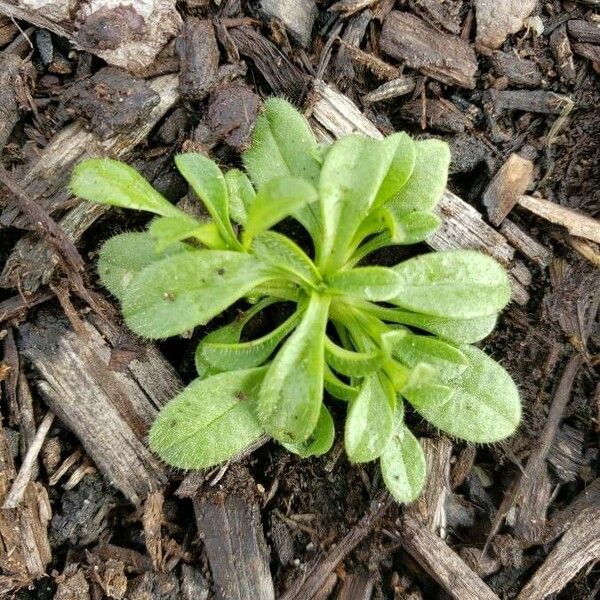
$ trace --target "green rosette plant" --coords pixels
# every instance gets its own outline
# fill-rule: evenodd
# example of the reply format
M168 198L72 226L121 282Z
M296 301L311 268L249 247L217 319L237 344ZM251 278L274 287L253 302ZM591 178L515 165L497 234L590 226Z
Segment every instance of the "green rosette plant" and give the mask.
M379 460L384 482L397 501L408 502L417 497L424 483L426 466L421 446L404 421L406 405L447 435L478 443L491 443L513 434L521 418L517 387L504 369L472 344L488 336L511 294L505 270L493 259L476 251L462 250L425 254L389 267L363 263L375 251L388 246L421 243L441 225L433 210L445 188L449 161L448 145L435 139L415 140L400 132L379 141L352 134L329 145L318 145L305 119L286 101L270 98L255 125L251 145L243 155L244 170L232 169L224 174L214 161L199 154L179 154L175 164L211 217L200 221L170 203L130 166L110 159L89 159L76 166L71 181L72 192L89 201L154 213L147 231L120 234L108 240L100 250L98 268L102 282L120 302L126 324L141 337L159 339L182 334L203 325L243 298L247 311L231 323L211 331L199 343L195 355L198 378L161 410L149 434L150 447L169 464L184 469L207 468L234 458L267 436L304 458L328 452L334 440L334 421L327 406L334 402L345 403L344 446L351 463ZM259 338L249 339L245 332L254 318L277 303L288 316ZM302 246L273 226L291 217L311 236L312 248Z

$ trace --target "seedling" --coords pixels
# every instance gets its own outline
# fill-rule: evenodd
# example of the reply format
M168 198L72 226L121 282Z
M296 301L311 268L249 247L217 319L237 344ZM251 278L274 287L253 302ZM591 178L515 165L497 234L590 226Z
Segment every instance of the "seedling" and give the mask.
M94 202L155 213L146 232L124 233L107 240L100 252L98 267L103 284L120 300L125 321L135 333L155 340L182 334L208 322L242 298L248 310L231 323L208 333L200 342L194 355L199 377L163 408L150 431L149 444L167 463L185 469L208 468L235 457L267 435L303 458L329 451L334 439L334 421L327 406L336 401L347 404L343 440L349 460L358 464L379 459L384 482L397 501L408 502L418 496L425 478L425 459L419 443L404 422L406 404L442 432L475 443L495 442L513 433L521 418L517 387L504 369L472 344L488 335L511 295L507 275L497 261L476 251L462 250L425 254L389 267L363 263L376 251L387 246L416 244L437 230L441 219L432 211L445 189L449 159L448 145L433 139L414 141L403 132L376 141L354 134L328 145L317 144L306 121L289 103L272 98L255 124L251 146L243 155L245 171L233 169L224 174L214 162L199 154L180 154L174 161L211 216L200 221L171 204L131 167L117 161L93 158L77 165L70 183L74 194ZM247 340L247 326L258 314L279 303L288 316L262 337ZM300 223L312 240L312 247L301 247L285 227L272 228L288 217Z

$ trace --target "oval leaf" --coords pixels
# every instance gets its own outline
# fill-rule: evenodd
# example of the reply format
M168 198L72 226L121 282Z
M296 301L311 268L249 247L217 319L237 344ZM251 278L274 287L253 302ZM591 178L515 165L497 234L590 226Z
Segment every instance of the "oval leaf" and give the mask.
M315 456L320 456L328 452L332 447L335 435L334 423L330 413L324 405L322 405L320 415L314 430L307 439L303 442L295 444L282 444L286 449L304 458Z
M434 233L438 229L441 224L441 220L435 213L424 211L399 211L395 210L391 207L387 207L382 210L383 218L387 224L390 234L390 244L405 245L415 244L424 240Z
M392 434L394 397L389 397L393 390L388 390L388 386L384 387L378 375L371 375L364 379L358 395L351 403L346 419L345 426L344 439L346 452L350 461L357 463L368 462L379 457L387 445Z
M301 208L316 201L317 193L314 187L310 183L303 179L291 177L277 177L269 181L259 188L257 195L249 210L243 237L246 248L252 239L259 233L267 230L286 217L293 214Z
M511 377L500 365L480 350L470 345L461 348L469 363L469 367L457 377L442 381L440 385L430 384L402 390L402 395L406 397L420 414L433 425L448 434L471 442L490 443L503 439L514 433L520 421L521 409L518 391Z
M428 254L412 258L392 268L401 278L401 292L390 302L415 312L459 319L467 319L488 316L498 312L509 302L511 293L507 274L501 265L491 257L475 251L465 250L458 250Z
M401 189L388 203L400 210L418 210L429 211L436 205L445 190L450 160L450 152L448 144L440 140L434 139L415 141L415 159L414 168L408 181Z
M258 406L259 418L265 429L275 439L283 443L298 443L307 439L315 428L319 416L323 395L323 377L324 365L323 346L328 315L329 298L313 294L302 320L296 330L286 341L271 364L261 388Z
M149 445L167 464L184 469L198 469L211 467L233 458L260 440L264 433L254 414L256 396L266 368L236 371L215 375L203 380L195 380L161 410L149 433Z
M229 202L227 185L222 172L216 163L203 155L195 153L186 153L174 157L177 168L203 203L215 222L223 238L231 248L241 248L233 231L229 217Z
M389 268L376 266L366 266L338 272L329 276L326 280L328 291L333 294L339 294L353 296L372 301L384 301L396 297L401 289L401 280L393 270Z
M251 256L239 252L208 250L196 250L168 257L145 268L135 276L123 295L123 314L128 325L135 333L150 338L163 338L183 333L207 322L258 285L269 279L271 275L261 263Z
M146 232L131 232L114 236L105 242L100 250L98 260L98 272L103 284L114 296L121 299L126 289L138 273L147 266L168 256L192 250L190 246L180 243L173 244L163 251L157 253L155 240Z
M416 146L412 139L404 132L398 132L387 137L381 143L385 146L389 146L393 153L393 158L386 174L379 188L374 204L376 207L381 206L393 197L399 193L409 180L413 172L416 159Z
M247 175L238 169L231 169L224 175L228 191L229 199L229 215L232 220L241 225L245 225L249 208L255 200L256 193Z
M426 476L426 460L420 443L401 420L395 420L394 432L388 444L380 457L380 465L383 479L386 486L392 495L398 502L409 503L418 497L423 487Z
M93 158L81 162L74 168L70 183L70 188L74 195L96 203L131 209L147 211L161 216L177 216L182 212L169 202L144 179L135 169L120 161L104 158Z

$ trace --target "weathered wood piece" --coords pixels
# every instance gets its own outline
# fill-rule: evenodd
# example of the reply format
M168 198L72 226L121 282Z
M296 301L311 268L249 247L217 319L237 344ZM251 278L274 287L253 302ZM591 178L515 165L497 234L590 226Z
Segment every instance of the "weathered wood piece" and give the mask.
M142 356L120 372L109 370L112 348L89 320L82 321L87 340L83 338L70 328L65 318L43 310L36 319L20 328L19 349L39 376L38 388L55 414L79 439L89 455L109 482L122 492L130 502L137 504L150 492L158 489L167 482L165 469L145 445L145 437L158 409L181 388L178 379L169 364L152 348L146 348L148 359Z
M596 44L600 44L600 24L578 19L574 19L567 22L567 29L569 36L578 42Z
M410 100L406 102L401 106L400 111L401 116L406 120L417 125L425 126L428 129L453 133L461 133L473 127L473 122L471 116L460 110L452 101L445 99L437 99L426 99L424 103L421 99Z
M586 58L596 64L600 62L600 45L585 43L573 43L572 48L575 53Z
M477 29L476 38L478 42L491 48L499 48L510 34L518 32L524 25L524 20L529 16L536 6L536 0L504 0L500 3L496 0L475 0L475 5Z
M317 14L317 8L314 0L260 0L260 11L270 18L276 18L282 21L290 34L299 44L305 47L310 46L312 30Z
M436 212L443 218L442 226L427 241L428 245L437 250L447 250L463 248L476 249L491 255L509 269L515 266L515 250L502 235L485 223L479 212L447 189L436 207ZM313 119L316 123L315 132L320 141L328 142L345 135L356 132L375 138L383 138L381 132L365 117L354 103L322 81L316 81L309 105ZM515 276L510 276L514 300L520 304L527 304L528 294L522 282Z
M555 29L550 36L550 46L555 57L555 62L557 70L560 75L565 81L570 82L574 81L577 75L573 57L573 53L567 32L566 25L563 24Z
M571 106L573 102L569 97L557 94L555 92L540 90L490 90L489 94L496 110L499 111L509 110L507 111L517 110L544 114L559 115Z
M243 25L229 30L229 34L237 46L240 53L252 60L275 94L289 98L293 101L299 99L306 91L308 82L306 76L299 68L292 64L283 52L274 44L249 25Z
M421 438L420 442L426 458L427 468L427 478L423 489L419 497L412 503L405 508L404 514L413 518L424 525L433 532L438 533L445 524L446 520L445 513L445 503L447 496L450 492L450 462L452 454L452 443L444 437L436 438Z
M370 577L353 574L346 577L338 595L336 596L336 600L371 600L374 587L374 582Z
M22 179L21 186L32 200L40 199L39 203L46 212L51 213L58 208L76 204L61 220L58 224L71 240L76 242L95 221L110 208L104 206L74 201L66 184L75 164L86 158L106 154L119 157L130 151L144 139L152 128L177 100L177 75L165 75L152 80L149 85L160 97L159 103L153 107L146 120L136 129L125 131L103 141L96 134L86 130L82 124L74 123L65 128L45 147L36 163ZM26 292L36 291L40 285L48 282L56 264L55 251L46 241L33 236L24 236L16 245L8 259L0 276L0 287L17 288ZM17 209L6 208L2 213L1 222L5 225L25 225Z
M169 40L176 35L181 24L181 18L176 9L175 0L150 0L133 4L125 4L118 0L97 0L93 2L81 2L73 0L55 0L51 2L34 2L23 0L0 0L0 13L17 19L21 19L67 38L77 47L96 55L113 65L121 67L134 73L142 74L145 69L150 66L158 54Z
M26 486L20 503L17 507L0 509L0 596L6 597L20 587L27 586L34 580L44 575L51 558L51 551L47 535L47 526L51 516L51 510L46 488L35 481L30 481ZM0 426L0 504L4 503L16 475L15 468L4 429Z
M500 231L513 247L514 247L530 259L542 267L548 267L552 258L552 251L541 244L509 219L504 219L500 227Z
M457 600L499 600L497 595L477 576L463 560L436 535L423 525L410 516L405 516L402 521L399 540L402 546L425 571L453 598Z
M471 89L475 88L475 77L478 67L476 56L469 44L460 38L438 31L421 19L409 13L392 11L384 21L380 41L382 50L388 55L405 62L407 66L420 70L423 74L448 84Z
M500 224L513 208L519 196L525 193L532 181L534 164L529 160L521 157L514 152L505 161L489 183L483 195L483 202L487 209L490 222L496 226Z
M376 523L385 513L394 501L388 493L383 493L374 498L369 509L357 524L325 556L317 556L308 564L306 570L282 596L279 600L304 600L314 597L325 585L330 575L351 551L369 534Z
M340 13L347 17L352 15L379 2L381 0L339 0L329 7L329 11Z
M17 84L20 79L19 71L23 63L20 57L12 54L2 54L0 57L0 150L3 148L19 118L20 113L17 102L16 91Z
M239 479L249 478L249 474L237 468L235 474L229 473L225 480L230 481L230 487L226 491L210 490L194 496L193 503L198 530L206 550L213 578L216 600L274 600L275 594L269 567L269 553L262 528L259 506L251 491Z
M521 591L517 600L542 600L563 589L572 578L584 567L591 562L600 559L600 507L596 506L585 510L581 513L553 549L545 561Z
M211 21L190 17L185 20L180 37L177 39L176 46L180 61L179 92L185 100L200 101L206 97L217 79L220 55L214 27Z
M491 57L491 61L495 71L500 76L506 77L508 84L520 87L537 88L542 84L542 73L539 67L534 61L518 57L514 54L500 51L494 51Z
M600 221L579 212L573 209L559 205L553 202L531 196L523 195L518 197L518 204L529 211L553 223L565 227L570 234L579 237L585 238L595 242L600 243Z

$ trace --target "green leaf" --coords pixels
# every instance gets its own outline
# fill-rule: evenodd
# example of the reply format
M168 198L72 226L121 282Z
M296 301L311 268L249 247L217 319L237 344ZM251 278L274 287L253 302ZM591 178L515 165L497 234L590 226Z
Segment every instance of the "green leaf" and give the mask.
M385 267L373 266L365 266L343 271L339 271L326 278L329 293L353 296L373 301L383 301L391 299L398 295L401 288L401 281L394 270Z
M318 180L320 169L319 161L314 157L319 149L308 122L290 103L278 98L271 98L265 102L263 112L257 119L253 129L251 147L242 154L245 167L255 186L260 187L272 179L281 176L290 176L299 177L313 183Z
M403 332L398 336L394 336L395 332L391 332L394 338L391 344L393 356L407 366L414 367L421 363L426 363L434 367L439 375L445 380L458 376L468 367L468 360L462 351L447 343L433 337L417 335L411 333Z
M350 461L357 463L368 462L379 457L387 445L392 434L393 414L395 395L390 386L384 386L378 375L370 375L363 380L358 396L350 402L350 407L346 419L344 437L346 452Z
M195 352L195 364L197 372L200 378L204 378L210 375L218 373L224 370L218 366L212 366L207 363L203 356L203 345L214 343L232 344L239 343L243 329L255 316L267 307L277 302L275 298L269 297L261 300L232 322L228 324L213 330L204 336L198 345Z
M104 286L117 298L122 299L125 290L140 271L149 265L168 256L192 250L188 245L180 243L174 244L164 251L156 252L155 242L147 232L131 232L117 235L107 240L100 249L98 261L98 272Z
M426 460L420 443L403 423L402 417L395 416L394 423L394 432L389 442L380 457L380 465L384 482L387 488L395 499L399 502L408 503L416 499L422 490L426 476Z
M122 162L105 158L94 158L82 161L74 168L70 183L70 188L74 195L96 203L131 209L147 211L161 216L175 216L181 214L180 210L175 207L158 192L133 168Z
M403 211L397 210L393 207L386 207L382 209L382 216L388 227L390 234L390 244L406 245L415 244L424 240L434 233L438 229L441 224L441 219L433 213L425 211Z
M372 140L356 135L350 135L335 142L327 154L323 165L319 182L319 191L321 206L321 218L323 225L323 243L317 263L323 272L334 272L345 263L352 241L362 221L366 218L388 169L392 158L391 149L384 146L380 141Z
M320 456L328 452L332 447L335 435L334 423L330 413L324 405L322 405L318 420L314 430L305 441L295 444L282 444L286 449L304 458L315 456Z
M232 228L229 218L229 201L227 185L222 172L216 163L203 155L195 153L186 153L174 157L177 168L203 203L215 222L223 238L231 248L239 249L240 245Z
M191 238L196 238L209 248L225 248L224 242L220 235L219 231L214 223L201 223L191 217L183 214L179 216L169 217L159 217L153 220L148 229L149 233L156 241L156 248L157 252L161 252L173 244Z
M381 206L393 197L399 193L401 189L405 186L412 174L415 166L416 156L416 146L412 139L404 132L399 132L386 137L382 142L383 145L389 147L393 154L393 158L386 175L381 184L374 202L375 207Z
M263 262L293 275L301 281L312 287L317 287L321 279L320 274L312 261L297 244L284 235L271 231L267 231L258 235L253 241L251 249L256 256Z
M442 380L442 384L427 384L406 389L401 392L421 415L436 427L450 435L473 442L486 443L494 442L510 436L516 429L520 420L521 411L519 395L516 386L510 376L501 366L479 349L470 346L460 348L469 361L469 367L458 377Z
M452 343L459 344L469 344L482 340L494 329L498 316L494 314L488 316L470 319L455 319L444 317L438 317L374 305L370 304L364 309L383 320L412 326L429 332Z
M247 247L253 238L258 234L267 230L286 217L293 214L303 207L317 201L317 193L313 185L305 180L295 177L284 177L273 178L260 187L254 201L249 209L243 237L245 247Z
M233 458L260 440L264 433L254 414L256 395L266 370L261 368L220 374L201 380L195 380L161 410L149 433L149 444L151 449L170 465L185 469L195 469L208 468Z
M379 369L382 364L382 357L380 351L362 352L356 352L342 347L334 343L329 337L325 337L325 341L324 345L326 362L335 370L340 373L352 377L360 377L371 374Z
M269 333L257 339L242 343L237 342L219 341L205 342L200 346L201 360L211 367L224 371L243 369L260 366L272 353L283 338L293 330L300 318L302 312L298 311Z
M256 196L256 193L247 175L238 169L232 169L224 174L229 196L229 208L230 218L237 223L244 226L246 222L248 211Z
M336 399L347 402L353 400L358 396L359 388L349 385L338 378L331 370L327 364L325 365L324 380L324 385L327 392Z
M323 395L324 354L323 348L330 298L314 294L311 298L301 322L293 334L288 338L275 357L262 384L258 405L259 419L268 433L277 440L284 443L298 443L307 439L315 428L319 416Z
M148 266L135 276L123 295L123 314L128 325L135 333L150 338L162 338L180 334L206 323L255 287L273 276L264 265L251 256L239 252L210 250L195 250L165 258Z
M388 201L391 205L401 210L412 210L429 211L436 205L445 190L450 160L450 153L448 145L444 141L433 139L428 139L415 142L416 151L414 168L408 181L394 197Z
M401 277L401 292L390 302L412 311L443 317L466 319L488 316L498 312L509 302L511 290L506 272L496 260L479 252L468 250L453 251L433 253L412 258L392 268Z

